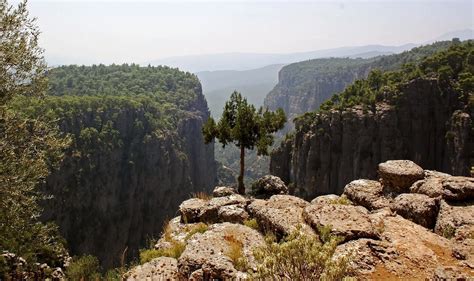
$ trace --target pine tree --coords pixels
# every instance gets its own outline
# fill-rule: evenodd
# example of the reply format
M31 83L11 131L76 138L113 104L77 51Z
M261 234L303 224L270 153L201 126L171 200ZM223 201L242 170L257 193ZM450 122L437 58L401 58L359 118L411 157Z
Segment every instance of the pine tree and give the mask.
M226 102L221 118L217 124L211 116L204 125L202 130L206 143L211 143L216 137L224 147L230 143L234 143L240 150L240 171L238 179L238 192L245 195L245 187L243 182L245 161L245 149L249 149L253 150L256 146L258 155L268 155L268 147L272 145L274 140L273 133L283 128L286 121L286 116L282 109L272 112L262 108L258 110L237 92L235 90L231 95L230 100Z

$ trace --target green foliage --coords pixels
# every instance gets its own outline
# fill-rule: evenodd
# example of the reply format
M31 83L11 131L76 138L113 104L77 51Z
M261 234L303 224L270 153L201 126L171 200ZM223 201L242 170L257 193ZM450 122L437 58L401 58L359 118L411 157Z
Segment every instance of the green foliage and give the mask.
M101 270L98 259L96 257L89 255L82 255L84 256L75 257L67 268L66 272L66 277L70 280L83 280L87 281L92 280L101 280L101 276L100 271Z
M209 227L207 224L200 222L200 223L189 225L186 227L187 235L186 233L185 241L189 240L194 234L199 233L203 233L207 231Z
M456 230L457 229L453 226L449 224L442 229L442 236L449 239L453 238L455 234Z
M318 122L317 113L333 110L343 110L359 105L365 110L375 110L375 103L382 101L389 102L396 101L398 95L406 84L415 79L436 79L441 90L455 89L459 94L459 101L467 105L472 101L474 82L474 45L472 39L461 43L454 41L439 42L434 44L420 47L395 56L382 57L376 64L388 67L381 67L382 70L387 69L392 70L397 66L400 70L382 72L378 70L372 70L366 79L357 80L340 93L333 96L329 99L322 103L318 111L307 113L295 119L297 130L308 130L311 123Z
M329 203L331 204L348 205L352 205L352 202L344 195L343 195L338 198L330 201Z
M170 245L170 246L166 248L160 249L141 249L140 252L140 264L143 264L152 260L153 259L164 256L165 257L172 257L178 259L181 255L182 253L185 249L185 243L179 241L174 240L168 241Z
M279 243L274 240L268 239L266 246L254 249L254 254L257 264L257 271L253 277L257 279L286 280L340 280L346 275L348 264L351 256L344 256L334 260L333 256L340 239L334 236L329 236L322 242L315 236L304 234L301 229L297 229Z
M42 183L51 170L55 169L62 158L64 149L70 140L61 137L55 124L47 116L39 115L33 118L24 115L12 106L12 101L18 98L23 98L38 102L44 95L47 81L44 75L46 67L42 55L43 51L38 45L39 31L34 20L29 17L25 1L21 1L16 8L5 1L0 1L0 54L0 143L0 252L7 251L25 259L27 263L24 274L40 272L40 264L45 263L52 267L62 266L67 253L64 247L64 242L59 235L55 225L41 223L38 219L42 212L38 201L48 198L37 190L37 185ZM10 279L11 268L1 266L0 279ZM18 274L15 278L23 278Z
M253 229L258 230L259 230L259 226L257 221L254 217L253 219L248 219L243 222L244 225Z
M243 98L241 94L237 92L233 92L229 101L226 102L222 116L217 124L212 117L208 119L202 129L204 140L208 143L217 138L224 148L228 143L233 143L241 149L241 168L239 178L239 193L245 193L243 182L244 163L244 150L257 148L258 155L268 155L268 147L272 145L274 140L273 133L283 128L286 121L286 117L282 109L272 112L261 108L257 111L255 107L247 102L246 98Z

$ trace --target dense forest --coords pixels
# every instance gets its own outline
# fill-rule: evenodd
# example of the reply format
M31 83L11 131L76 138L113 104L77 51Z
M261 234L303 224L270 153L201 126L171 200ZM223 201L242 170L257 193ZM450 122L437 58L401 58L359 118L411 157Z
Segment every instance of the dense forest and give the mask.
M127 261L136 256L138 248L144 245L146 239L160 232L163 221L171 216L179 201L187 197L190 193L211 188L216 179L216 174L212 144L205 146L200 135L200 125L209 115L199 82L194 75L166 67L140 67L136 65L67 66L50 69L48 73L49 85L48 96L41 100L31 100L27 98L17 98L11 105L30 119L40 115L55 123L71 142L65 153L65 158L60 167L47 178L41 190L55 197L43 203L43 220L57 222L63 235L67 240L72 254L92 254L97 256L105 268L118 265L123 250L128 247ZM160 211L159 215L154 214L153 210Z
M474 86L474 45L472 41L461 42L453 39L449 46L421 60L404 64L397 71L372 70L366 79L357 80L343 91L322 104L319 110L307 113L295 119L296 129L272 155L271 172L292 183L295 194L306 197L313 197L318 194L339 193L344 185L354 179L362 177L375 178L374 167L380 162L390 159L411 159L429 168L457 175L469 175L474 158L472 154L474 128L471 118L474 108L474 99L472 90Z

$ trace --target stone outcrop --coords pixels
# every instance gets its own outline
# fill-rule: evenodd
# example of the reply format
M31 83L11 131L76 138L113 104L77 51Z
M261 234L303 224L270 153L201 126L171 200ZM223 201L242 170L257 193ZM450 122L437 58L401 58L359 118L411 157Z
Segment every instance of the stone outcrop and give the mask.
M384 186L393 188L397 191L402 192L408 191L409 187L416 181L424 178L424 170L419 166L413 162L408 160L390 160L385 162L378 165L378 172L384 185Z
M253 201L248 207L249 213L257 220L258 224L263 231L270 231L281 237L288 235L300 225L305 233L314 233L306 223L303 217L303 209L309 205L308 201L289 195L274 195L268 200L262 200L258 199Z
M403 217L408 219L414 222L427 228L433 228L435 224L438 213L438 200L423 194L405 193L401 194L395 198L391 207L392 210Z
M142 265L138 265L138 266L134 268L125 275L127 281L155 280L175 280L178 278L177 271L177 260L173 258L167 257L160 257L153 260Z
M303 215L306 221L315 229L319 231L319 228L327 226L332 234L342 237L346 241L362 238L373 238L377 239L378 235L366 209L362 206L340 205L342 204L315 205L312 204L304 209Z
M252 249L256 247L263 246L265 242L262 235L255 230L243 225L226 223L212 225L203 235L199 233L192 236L188 242L184 251L178 260L178 268L180 276L184 278L188 278L196 271L202 271L202 275L206 280L215 278L232 279L237 277L238 270L234 267L233 262L228 253L231 247L228 243L239 243L242 248L242 253L251 268L255 266L253 258Z
M450 200L443 199L443 192L434 197L414 192L419 183L441 177L445 182L458 182L458 177L427 170L422 172L423 178L417 181L409 174L398 174L396 183L412 181L412 186L394 190L394 182L365 180L357 180L346 185L342 196L332 194L316 197L311 202L289 195L274 195L267 199L256 199L233 194L209 199L189 199L181 205L180 216L170 221L164 233L169 238L161 238L154 248L161 249L167 247L167 241L172 239L184 243L185 249L175 264L163 268L172 268L179 278L196 280L225 279L243 280L251 278L256 266L256 259L253 255L255 248L270 247L264 240L264 234L274 234L277 243L285 243L285 237L295 231L299 231L323 242L332 234L340 238L332 259L336 262L344 259L348 261L348 270L346 275L355 277L359 280L403 280L420 279L447 280L444 278L474 278L474 211L473 198ZM147 276L151 262L132 270L136 276ZM210 225L198 232L191 230L201 224L203 213ZM241 264L235 255L235 249L246 262ZM194 216L194 222L184 221L183 217ZM463 183L469 185L471 178L466 178Z
M471 126L473 121L470 109L459 100L460 93L452 89L440 91L438 79L415 79L403 85L396 98L380 101L371 108L355 106L342 110L330 110L326 112L310 114L297 119L295 132L276 149L271 153L270 173L281 178L287 184L292 183L292 194L309 200L319 195L330 194L342 194L344 186L353 180L363 178L375 180L379 178L376 165L387 160L408 159L427 169L440 171L459 176L470 176L473 141Z

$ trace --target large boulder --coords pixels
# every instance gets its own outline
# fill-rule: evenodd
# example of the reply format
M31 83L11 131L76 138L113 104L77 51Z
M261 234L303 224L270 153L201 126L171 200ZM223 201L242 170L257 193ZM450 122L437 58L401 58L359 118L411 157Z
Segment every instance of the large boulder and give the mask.
M311 201L311 204L318 205L324 205L331 204L335 203L340 202L345 199L340 196L333 194L329 194L327 195L322 195L315 198Z
M447 200L458 201L463 201L474 200L474 178L470 177L456 177L448 177L443 179L443 198Z
M224 222L238 223L242 223L246 220L249 219L249 215L244 206L240 205L227 205L219 208L218 213L218 215L219 221Z
M248 203L248 199L240 195L236 194L231 195L222 197L217 197L207 200L197 198L193 198L185 201L179 206L179 211L181 215L181 221L186 223L201 222L210 223L214 223L219 221L219 208L229 205L237 205L245 207Z
M192 273L202 271L202 275L205 280L222 279L227 280L236 279L241 273L236 269L230 256L231 243L238 243L241 247L242 258L246 260L249 269L256 268L255 260L253 256L253 248L266 246L263 236L257 231L244 225L227 223L219 223L211 226L206 232L193 235L189 240L184 251L178 260L178 267L180 278L189 279Z
M436 198L432 198L426 195L422 194L404 193L406 194L401 194L395 198L393 203L390 209L403 217L423 226L432 229L435 225L439 207L438 206L438 201Z
M371 221L368 210L362 206L342 205L338 204L320 205L311 204L304 209L303 214L305 221L317 230L321 227L329 227L332 234L340 236L346 241L361 238L373 238L377 239L378 236L374 226Z
M288 194L288 188L285 184L279 177L270 175L266 175L254 182L252 186L252 191L253 195L257 198L264 199L271 197L273 195L284 194Z
M289 234L296 229L298 225L302 225L302 230L309 234L314 234L310 227L305 222L302 214L305 207L309 205L308 201L289 195L274 195L268 200L262 200L258 199L253 201L247 208L252 217L256 219L261 229L265 231L270 231L274 233L279 237L282 237Z
M378 171L384 186L389 187L399 192L405 192L409 191L409 187L416 181L424 178L424 170L419 166L413 162L409 160L389 160L378 165Z
M378 181L359 179L360 180L355 180L346 185L344 189L344 195L355 204L363 206L370 210L381 209L379 208L389 207L391 203L390 197L385 197L383 191L382 185Z
M138 265L131 270L125 274L126 280L130 281L153 280L175 280L178 278L178 274L177 260L173 258L167 257L159 257L148 262L142 265Z

